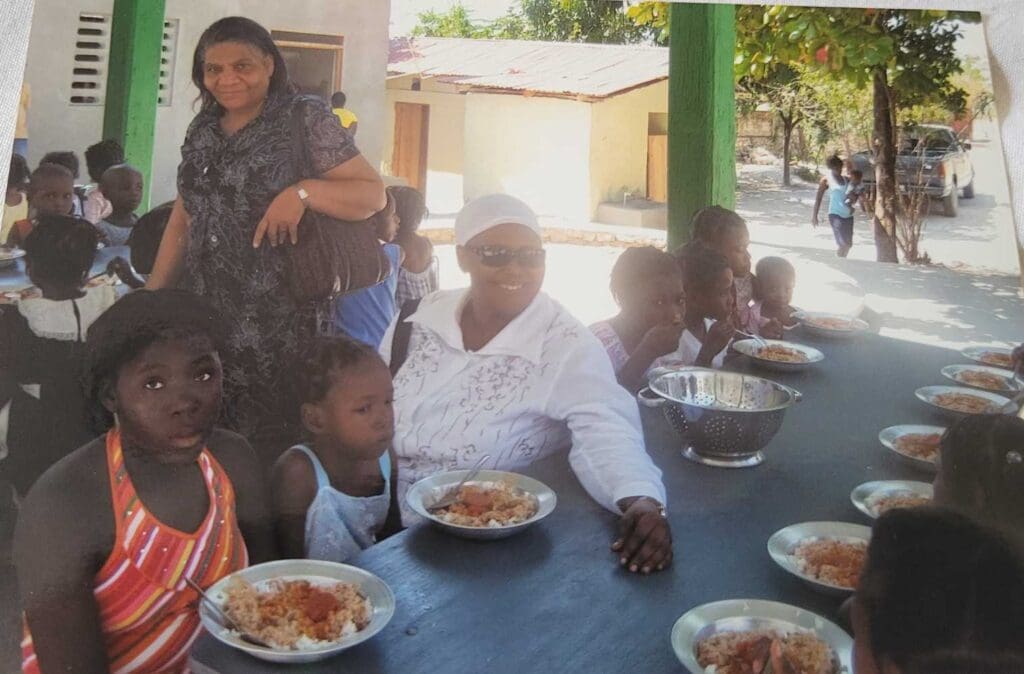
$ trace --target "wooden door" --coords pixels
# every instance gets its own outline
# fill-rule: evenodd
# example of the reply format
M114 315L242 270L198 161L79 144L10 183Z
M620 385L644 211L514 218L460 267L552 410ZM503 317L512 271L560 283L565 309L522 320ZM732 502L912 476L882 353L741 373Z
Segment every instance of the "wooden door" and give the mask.
M647 177L647 198L655 202L667 203L668 143L668 135L648 135Z
M425 195L429 125L429 106L420 104L397 102L395 106L395 118L394 141L392 160L392 171L394 175L405 179L409 184Z

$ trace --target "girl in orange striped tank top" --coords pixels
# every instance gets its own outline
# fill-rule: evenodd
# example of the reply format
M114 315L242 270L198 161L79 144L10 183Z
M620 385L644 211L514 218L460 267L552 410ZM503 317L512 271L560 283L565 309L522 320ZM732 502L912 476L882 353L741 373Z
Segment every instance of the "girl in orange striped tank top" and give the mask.
M181 672L187 668L189 648L200 630L196 593L185 584L186 577L206 587L252 561L262 561L273 556L270 520L256 458L244 438L215 428L222 398L221 367L218 352L226 332L216 312L201 298L181 290L142 291L122 299L96 321L87 334L86 390L100 417L114 423L107 433L54 465L32 488L21 511L15 543L16 562L25 611L25 633L22 645L24 672Z

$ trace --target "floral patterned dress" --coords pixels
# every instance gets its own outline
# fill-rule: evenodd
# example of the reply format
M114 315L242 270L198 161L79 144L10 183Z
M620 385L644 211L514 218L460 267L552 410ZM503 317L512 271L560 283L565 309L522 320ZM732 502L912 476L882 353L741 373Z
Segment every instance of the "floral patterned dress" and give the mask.
M359 155L356 145L326 104L315 98L288 95L269 98L260 116L229 137L221 128L217 110L201 111L191 125L184 142L177 186L191 220L185 263L189 288L212 301L232 328L227 352L223 353L225 398L223 425L245 436L268 464L298 439L299 403L294 378L298 363L315 335L317 305L296 303L289 295L285 280L285 257L283 249L274 249L266 242L257 250L251 245L255 229L275 196L300 180L293 140L293 111L301 104L308 155L313 165L305 171L318 176Z

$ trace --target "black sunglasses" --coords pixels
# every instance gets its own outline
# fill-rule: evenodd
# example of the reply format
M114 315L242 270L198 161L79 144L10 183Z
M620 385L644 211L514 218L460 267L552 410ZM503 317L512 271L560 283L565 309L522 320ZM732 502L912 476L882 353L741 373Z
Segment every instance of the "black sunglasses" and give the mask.
M508 266L516 259L523 268L538 268L544 265L547 252L541 248L525 248L513 249L504 247L483 245L485 246L465 247L479 257L482 264L489 267L498 268Z

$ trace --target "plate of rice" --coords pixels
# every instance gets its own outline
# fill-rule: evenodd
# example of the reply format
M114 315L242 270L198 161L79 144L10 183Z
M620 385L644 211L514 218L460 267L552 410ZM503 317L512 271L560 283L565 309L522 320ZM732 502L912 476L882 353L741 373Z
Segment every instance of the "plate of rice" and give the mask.
M693 674L741 674L752 671L762 671L771 648L778 647L786 663L802 674L852 674L852 644L850 636L835 624L809 611L783 603L752 599L734 599L705 604L689 611L676 621L671 634L672 645L678 659Z
M947 416L954 418L960 418L971 415L998 414L1003 406L1010 402L1010 398L987 391L959 386L930 386L917 389L915 394L918 399L942 412Z
M554 510L557 500L554 491L542 483L526 476L505 471L481 470L474 479L463 486L454 504L440 510L428 510L459 484L469 471L457 470L440 473L423 479L413 485L406 494L407 503L413 511L439 528L461 537L486 540L504 538L520 532L544 518Z
M961 353L965 357L980 364L1005 370L1012 370L1013 365L1012 360L1012 349L1003 347L987 346L975 346L964 349Z
M902 480L869 481L857 486L851 493L851 502L862 512L873 519L892 509L924 506L930 504L933 498L933 489L930 483Z
M811 587L823 593L838 596L849 594L855 590L866 555L872 529L862 525L838 522L806 522L781 529L771 536L767 544L769 554L780 567L801 579Z
M897 425L882 430L879 434L879 440L881 444L895 453L903 462L931 473L936 473L941 438L946 431L946 427L927 425Z
M322 660L369 639L385 627L395 612L395 598L389 587L377 576L353 566L318 560L280 560L246 568L222 579L206 590L207 594L246 633L270 644L273 648L264 648L242 640L239 633L222 625L217 615L203 602L198 603L201 623L219 641L263 660L280 663L306 663Z
M802 370L824 360L824 354L817 349L788 341L743 339L732 343L732 349L746 356L759 365L771 369L782 371L793 371Z
M868 331L870 327L868 323L861 319L856 317L845 315L822 312L797 311L794 316L800 323L803 329L810 334L822 337L840 339L849 338Z
M999 368L977 365L951 365L940 370L943 376L960 384L975 388L1003 394L1015 394L1021 391L1021 386L1018 380L1014 377L1012 372Z

